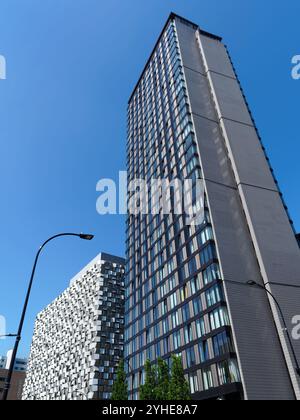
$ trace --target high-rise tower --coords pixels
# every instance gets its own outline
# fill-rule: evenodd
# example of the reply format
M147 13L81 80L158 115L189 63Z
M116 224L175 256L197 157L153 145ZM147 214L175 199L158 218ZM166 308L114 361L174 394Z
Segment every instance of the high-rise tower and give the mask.
M144 381L144 366L147 358L154 362L159 356L169 361L172 354L181 354L185 371L195 399L300 399L299 378L295 371L295 362L279 312L271 293L278 299L288 326L292 330L292 318L299 313L300 289L300 252L292 224L227 50L220 37L207 33L194 24L178 16L171 14L129 101L128 112L128 135L127 156L129 181L139 178L150 183L153 178L204 180L205 190L205 219L201 225L188 225L185 214L159 214L129 215L127 223L127 251L125 325L125 357L128 361L131 398L138 398L139 385ZM293 344L297 356L300 360L300 342L295 340ZM249 286L249 280L267 288L271 295L262 288Z

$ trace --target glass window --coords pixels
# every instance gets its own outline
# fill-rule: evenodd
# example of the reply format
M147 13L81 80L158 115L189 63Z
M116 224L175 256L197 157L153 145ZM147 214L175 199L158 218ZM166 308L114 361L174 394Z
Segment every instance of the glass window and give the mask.
M202 341L204 342L200 342L198 346L199 350L199 354L201 363L203 363L209 360L210 358L209 354L208 343L207 341Z
M205 323L204 318L201 318L196 320L196 325L197 337L199 338L205 335L206 333Z
M181 336L180 331L177 331L173 333L173 340L175 352L178 348L182 347L181 346Z
M216 263L212 264L207 268L207 269L203 271L203 276L204 284L206 285L213 282L214 281L221 278L220 274L219 265Z
M195 316L201 313L203 309L202 306L201 297L196 297L198 298L193 299L193 303L194 315Z
M162 311L161 310L163 316L164 315L168 312L168 310L167 299L165 299L162 303L161 305Z
M170 297L171 310L175 308L177 305L177 293L175 293L177 292L173 293Z
M188 343L192 341L193 341L193 333L192 324L189 324L184 327L184 331L185 339L186 343Z
M193 347L186 349L187 366L189 368L195 366L196 362L194 347Z
M226 308L218 308L210 314L210 318L211 330L214 330L219 328L223 326L230 325L230 323L228 313Z
M187 286L188 285L184 285L180 290L180 294L181 302L184 302L186 299L188 295Z
M168 318L165 318L162 322L162 326L163 334L164 334L168 333L169 329L169 327Z
M237 363L234 359L229 361L225 361L218 364L218 373L220 384L221 385L227 385L225 384L240 382L240 376L238 368Z
M216 357L229 353L233 351L233 347L231 338L228 332L225 331L213 337L213 343L214 353L215 357Z
M206 244L208 241L213 239L213 232L211 227L209 226L208 226L201 232L197 235L198 241L198 243L199 247L200 247Z
M163 343L164 353L165 354L169 353L169 337L165 337L167 338L163 339Z
M217 285L211 288L205 293L207 306L208 308L218 303L223 300L223 295L222 290L220 285Z
M190 280L190 284L191 292L192 295L196 294L200 289L201 288L200 285L199 277L197 276L194 277L194 278Z
M189 275L192 276L196 273L197 269L196 262L195 258L193 258L189 261L188 265L189 271Z
M190 386L191 394L193 394L199 392L199 384L198 377L196 373L192 373L194 374L190 374L189 378L190 382Z
M215 245L211 244L206 247L200 252L200 258L201 264L202 266L208 264L211 260L216 259L216 252Z
M179 326L179 316L178 311L174 311L176 312L172 313L171 317L172 321L172 327L175 328L178 326Z
M204 386L204 390L208 390L214 386L213 383L213 379L212 375L211 368L207 368L202 371L203 381Z
M182 314L183 322L187 322L190 318L190 313L189 304L185 304L182 308Z

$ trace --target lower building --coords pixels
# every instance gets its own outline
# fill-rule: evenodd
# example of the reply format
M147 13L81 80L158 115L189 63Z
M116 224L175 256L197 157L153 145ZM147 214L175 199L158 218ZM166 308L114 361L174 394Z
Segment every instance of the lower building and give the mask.
M37 316L28 367L28 372L23 393L23 400L104 400L110 398L117 365L119 361L123 356L124 324L124 259L101 253L89 264L70 282L70 286L52 303Z
M8 395L8 400L21 400L22 398L22 393L26 375L26 373L27 372L18 370L13 372L10 389ZM4 387L8 372L8 371L9 370L0 368L0 400L2 399L2 395L4 388Z
M0 359L0 369L9 369L13 350L9 350L11 351L8 351L6 356L2 356ZM27 368L27 359L25 358L17 358L14 365L14 370L17 371L25 372Z

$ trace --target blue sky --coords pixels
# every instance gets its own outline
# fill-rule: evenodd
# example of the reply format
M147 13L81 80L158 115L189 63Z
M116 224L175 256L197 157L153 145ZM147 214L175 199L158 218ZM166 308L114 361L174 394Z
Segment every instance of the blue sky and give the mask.
M102 178L117 178L118 171L125 169L126 115L127 100L170 12L174 11L196 22L204 29L223 36L229 48L297 229L300 230L300 198L298 184L300 177L299 155L300 151L299 102L300 82L291 78L291 58L300 53L299 28L300 4L298 0L281 1L237 0L150 0L0 0L0 53L7 59L7 81L0 80L0 175L1 195L0 218L1 228L0 251L0 315L7 317L7 331L15 333L35 253L40 243L51 235L63 231L85 231L95 233L96 239L90 243L71 238L61 239L49 246L41 258L24 331L19 355L28 355L35 315L67 287L69 279L101 251L124 255L124 219L120 216L99 216L96 212L96 182ZM3 339L0 343L0 355L6 353L13 343Z

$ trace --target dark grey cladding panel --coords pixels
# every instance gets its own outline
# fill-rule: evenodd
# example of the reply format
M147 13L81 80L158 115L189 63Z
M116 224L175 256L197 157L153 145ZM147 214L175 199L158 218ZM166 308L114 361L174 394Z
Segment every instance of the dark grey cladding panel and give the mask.
M197 45L196 34L196 30L189 26L183 24L176 19L176 25L179 42L184 65L200 73L205 74L205 70L201 60L201 54L199 49Z
M251 400L294 400L293 390L283 357L278 336L274 327L274 323L269 306L266 294L263 290L249 287L232 284L227 284L226 288L230 303L230 308L233 321L234 330L237 332L236 339L242 364L242 369L246 385L247 398Z
M236 80L214 73L210 73L210 74L218 102L219 104L220 114L222 118L226 118L246 124L253 125L253 122L243 97L241 91L239 84Z
M199 116L201 116L212 120L217 121L217 117L216 113L209 88L207 78L199 73L193 71L189 69L185 69L185 72L188 90L193 113Z
M294 234L281 200L279 194L275 192L248 186L242 186L241 190L245 200L250 222L253 229L256 241L259 248L259 254L267 273L268 278L270 282L291 283L300 285L300 251ZM299 312L300 301L297 307L293 309Z
M293 318L296 317L298 319L294 321L299 325L300 309L300 288L288 287L279 285L275 285L271 284L272 292L277 299L283 311L289 332L293 337L293 330L296 326L296 324L293 324ZM296 355L300 364L300 339L293 338L293 345L295 349ZM299 327L298 329L298 335L299 333ZM293 362L295 367L294 360Z
M211 182L207 182L208 199L215 231L217 244L220 255L221 264L226 279L245 282L250 279L261 281L260 271L254 251L250 235L241 206L240 199L237 191Z
M260 271L251 241L250 234L245 221L237 191L207 182L207 188L209 201L223 273L226 280L241 282L243 286L226 282L225 286L227 301L232 319L232 324L241 364L241 368L246 386L247 397L254 400L265 399L293 399L293 394L280 345L266 294L244 285L250 278L261 283Z
M200 35L200 37L205 56L206 62L207 62L208 70L216 72L224 75L229 77L236 78L235 74L232 67L226 48L222 42L218 41L206 36Z
M194 122L202 163L202 167L205 178L213 180L217 182L223 183L229 186L236 187L232 169L230 167L230 163L227 151L226 150L223 137L218 123L209 120L198 116L194 114Z
M246 183L270 189L278 190L261 146L261 145L254 127L249 126L228 120L223 121L227 136L227 145L230 152L233 165L235 170L237 182L242 183Z

